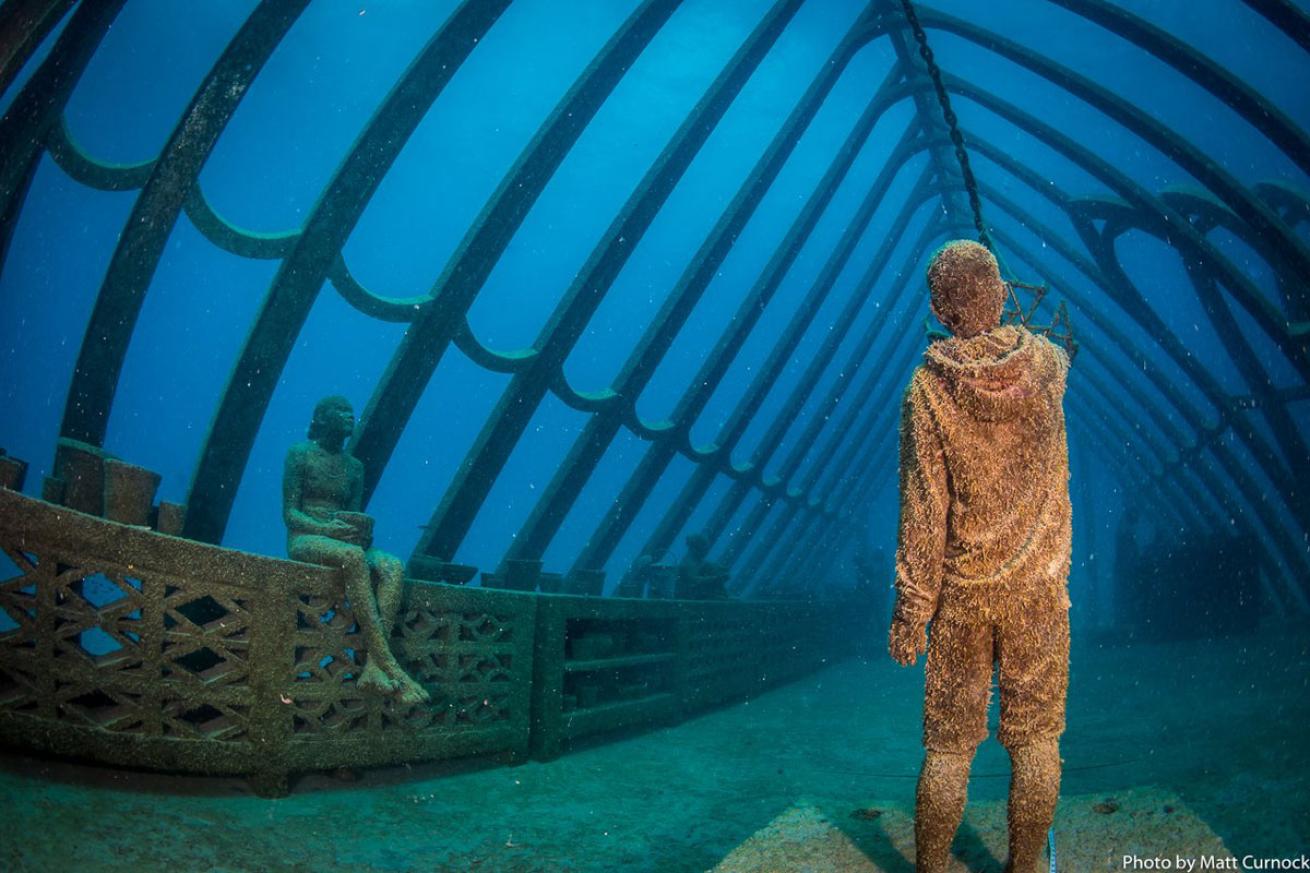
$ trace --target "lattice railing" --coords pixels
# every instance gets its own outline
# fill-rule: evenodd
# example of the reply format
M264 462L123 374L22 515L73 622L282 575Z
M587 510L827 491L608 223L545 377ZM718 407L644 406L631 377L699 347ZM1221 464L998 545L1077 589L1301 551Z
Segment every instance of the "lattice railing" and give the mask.
M355 684L365 652L334 570L244 554L98 519L0 489L0 544L17 572L0 582L0 735L27 746L49 733L51 750L141 766L215 773L262 773L278 780L290 770L384 763L468 754L520 754L527 749L534 602L527 596L409 582L392 646L413 675L436 693L431 704L409 706L360 692Z
M842 651L842 605L699 603L557 596L408 581L391 645L404 667L434 695L430 703L409 705L360 691L356 683L366 652L335 570L224 549L84 514L0 488L0 547L14 568L0 583L0 740L9 745L134 767L254 777L262 791L281 792L289 772L482 755L521 759L531 747L552 756L572 738L678 718L703 706L738 698L816 668Z

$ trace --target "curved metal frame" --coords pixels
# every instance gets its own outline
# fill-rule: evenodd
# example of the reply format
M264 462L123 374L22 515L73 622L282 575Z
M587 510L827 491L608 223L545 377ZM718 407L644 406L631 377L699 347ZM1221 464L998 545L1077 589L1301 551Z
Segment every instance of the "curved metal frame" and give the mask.
M562 374L566 360L632 251L745 83L787 27L803 0L776 0L708 89L625 203L531 347L511 354L486 349L470 330L465 314L544 188L600 107L679 5L677 0L644 0L595 56L513 163L429 292L402 299L374 295L353 276L340 251L375 190L431 104L510 1L465 0L430 39L367 123L302 227L271 235L238 228L213 210L197 183L201 168L247 89L307 3L262 0L203 80L157 159L128 166L97 162L73 141L62 118L64 106L123 1L16 0L0 11L0 86L9 84L40 43L67 17L53 48L0 120L0 263L42 154L87 187L139 192L96 299L68 393L60 435L99 445L136 320L171 231L183 212L212 244L242 257L281 261L215 415L192 481L185 534L208 542L220 540L261 419L301 327L325 281L361 313L410 327L362 417L352 449L365 463L371 493L437 364L451 344L480 366L512 378L441 499L416 554L451 561L539 404L551 393L590 417L518 533L505 560L539 561L605 453L624 427L651 445L572 565L574 580L602 568L676 455L686 455L697 467L644 544L649 554L666 550L719 475L734 480L710 513L706 531L716 540L744 513L742 531L721 552L746 587L765 591L787 576L813 578L827 569L891 470L889 409L918 345L911 340L917 306L896 321L909 278L932 242L969 224L939 114L897 3L874 0L857 19L743 181L606 392L576 392ZM1066 135L976 84L946 76L947 90L1036 138L1107 187L1111 194L1074 198L982 138L965 133L970 147L1068 216L1078 239L1067 240L984 179L980 189L990 209L1031 230L1146 331L1218 414L1216 422L1152 367L1144 375L1167 409L1144 391L1142 366L1152 360L1083 292L1002 227L992 232L1007 252L1052 283L1107 342L1083 343L1096 365L1071 379L1072 411L1100 460L1153 485L1146 496L1180 525L1208 527L1221 512L1272 546L1289 603L1307 612L1309 498L1299 486L1310 466L1307 438L1284 406L1307 389L1279 390L1230 313L1239 305L1303 380L1310 384L1310 296L1301 277L1310 272L1310 249L1294 228L1310 218L1307 197L1280 185L1244 186L1196 147L1123 98L1040 53L967 21L921 6L924 28L961 37L1055 84L1185 170L1206 190L1151 193ZM856 53L881 36L889 37L898 57L668 422L643 422L634 405L747 223ZM881 117L907 99L917 114L710 448L691 445L690 432ZM1300 169L1310 173L1310 136L1231 72L1148 22L1101 0L1050 1L1168 65L1237 114ZM1135 229L1177 249L1203 309L1250 392L1231 397L1165 324L1119 262L1115 241ZM769 396L901 169L923 151L929 167L905 199L838 319L744 464L731 455ZM1277 277L1279 300L1269 297L1207 237L1220 228L1259 254ZM922 202L939 199L945 219L924 226L896 280L878 297L881 278ZM772 477L765 472L812 393L834 366L841 373ZM1284 3L1244 1L1309 52L1307 17ZM1243 459L1219 437L1230 430L1274 489L1273 504L1250 479ZM1158 429L1127 427L1113 402L1120 393L1134 398ZM857 317L875 300L884 305L841 362L837 356ZM807 447L821 440L822 459L801 473ZM1262 417L1273 441L1250 420Z

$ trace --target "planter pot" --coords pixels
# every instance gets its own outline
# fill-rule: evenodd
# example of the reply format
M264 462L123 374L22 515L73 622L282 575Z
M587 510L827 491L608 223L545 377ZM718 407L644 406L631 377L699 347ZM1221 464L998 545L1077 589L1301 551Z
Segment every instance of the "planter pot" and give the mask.
M54 468L54 476L64 482L62 503L71 509L94 515L101 515L104 507L104 476L105 453L99 447L62 437L57 443Z
M567 589L570 594L593 596L600 596L603 592L606 574L604 570L585 569L575 571L569 575Z
M156 491L160 483L161 475L148 469L112 458L107 458L103 460L104 481L103 504L103 515L111 520L134 525L148 525Z
M7 455L0 455L0 487L15 491L22 491L28 466L26 462Z
M177 536L181 535L185 523L186 505L162 501L158 506L156 517L156 529L161 533Z

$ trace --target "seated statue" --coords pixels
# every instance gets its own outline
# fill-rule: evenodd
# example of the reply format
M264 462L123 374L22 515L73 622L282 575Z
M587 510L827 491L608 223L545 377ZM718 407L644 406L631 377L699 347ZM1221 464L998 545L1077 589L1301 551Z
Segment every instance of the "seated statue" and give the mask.
M396 697L405 704L427 702L430 694L400 666L390 648L389 641L402 597L403 565L397 557L372 547L372 518L361 512L363 465L345 449L345 441L353 432L355 424L352 406L344 397L328 396L316 405L306 440L291 447L286 456L283 486L283 511L288 533L288 555L296 560L339 568L343 571L346 595L366 645L367 662L357 678L359 688Z
M710 544L708 539L703 533L694 533L686 538L687 552L678 567L677 598L706 600L713 599L727 599L729 596L726 589L728 574L725 568L708 558Z
M642 554L634 561L620 583L615 596L636 598L667 599L673 597L674 567L658 563L664 550L658 549Z

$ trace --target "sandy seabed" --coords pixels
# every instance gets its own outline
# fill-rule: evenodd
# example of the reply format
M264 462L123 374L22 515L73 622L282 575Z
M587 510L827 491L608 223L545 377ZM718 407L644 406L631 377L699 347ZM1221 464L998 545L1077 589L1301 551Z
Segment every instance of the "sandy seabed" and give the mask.
M270 801L251 796L241 780L205 780L136 774L12 757L0 765L0 864L6 871L269 871L513 871L870 870L912 873L912 798L918 769L923 665L902 670L880 653L838 663L804 680L678 725L575 751L555 761L510 767L406 768L369 772L349 783L318 775L301 779L289 797ZM1310 838L1310 634L1291 630L1213 641L1105 644L1079 635L1075 626L1061 803L1055 820L1060 871L1124 870L1123 856L1191 855L1297 857ZM1009 760L998 743L992 737L979 749L970 784L970 805L954 847L959 871L1000 871L1005 855L1004 805Z

